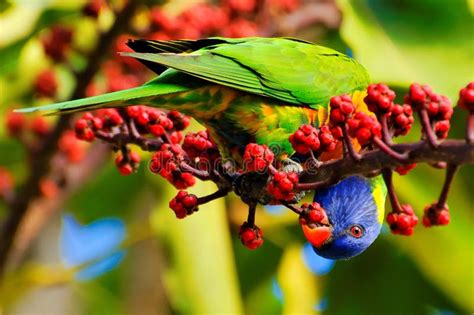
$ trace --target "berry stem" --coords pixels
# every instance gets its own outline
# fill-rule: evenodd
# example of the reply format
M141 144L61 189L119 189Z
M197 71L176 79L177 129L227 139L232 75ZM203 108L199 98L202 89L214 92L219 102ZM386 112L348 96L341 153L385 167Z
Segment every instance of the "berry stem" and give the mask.
M427 110L426 109L422 109L418 111L420 117L423 133L426 135L428 142L432 148L436 149L439 145L437 138L432 128L428 114Z
M119 113L124 120L125 121L125 125L127 129L129 135L132 140L137 140L141 138L140 134L136 128L135 121L129 117L128 113L124 107L117 108Z
M201 205L212 201L219 198L226 196L229 192L229 190L221 189L220 189L215 192L211 194L206 196L200 197L197 199L198 205Z
M468 115L467 120L466 135L466 139L467 143L471 144L474 143L474 112L470 111Z
M400 204L394 188L393 181L393 173L391 169L386 168L382 170L382 175L386 185L392 209L392 211L397 212L402 212Z
M449 164L446 170L446 176L444 182L443 187L438 200L438 207L440 208L444 208L446 204L447 199L451 185L453 179L455 174L459 168L459 165Z
M210 180L211 180L211 177L208 171L199 170L193 167L185 162L181 162L179 166L182 171L185 172L191 173L192 175L198 178L203 181Z
M295 190L298 191L306 191L315 190L324 187L328 186L330 184L330 180L323 180L321 181L312 182L302 183L297 183L295 186Z
M282 204L295 213L299 215L301 215L303 213L303 209L299 207L293 205L285 202L282 203Z
M356 152L354 148L350 137L349 137L347 124L344 124L343 129L342 127L343 133L344 146L346 147L349 154L352 159L356 161L360 161L362 157L359 153Z
M381 124L382 130L382 138L385 143L389 146L391 146L393 145L392 138L388 126L387 115L385 114L380 114L382 115L378 115L378 119Z
M374 137L374 139L373 139L375 143L381 150L382 151L396 160L400 162L405 163L409 161L409 157L407 153L402 154L397 152L392 149L383 141L378 137Z
M251 202L247 205L249 205L249 210L248 215L247 222L250 227L254 227L255 225L255 221L256 207L257 203L255 202Z
M120 150L122 154L123 158L123 163L126 164L130 163L131 160L128 147L125 145L124 145L120 147Z

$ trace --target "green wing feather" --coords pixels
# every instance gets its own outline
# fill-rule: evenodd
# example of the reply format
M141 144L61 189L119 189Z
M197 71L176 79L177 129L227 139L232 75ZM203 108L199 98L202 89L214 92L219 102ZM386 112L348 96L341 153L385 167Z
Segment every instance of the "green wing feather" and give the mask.
M68 113L86 110L90 110L108 107L118 107L142 104L146 104L157 96L188 91L194 87L190 85L168 83L164 83L161 77L160 77L141 86L134 88L81 99L74 100L37 107L25 108L14 110L17 112L30 113L28 112L43 111L53 113L60 111L64 113Z
M302 41L284 38L257 38L233 39L214 38L210 45L201 48L193 51L193 47L185 41L177 41L182 45L187 46L188 50L180 53L159 53L171 42L147 41L141 41L142 46L149 45L148 52L123 53L123 55L133 57L150 63L155 63L169 67L209 81L252 93L275 98L294 104L307 105L325 105L331 96L337 95L365 88L369 82L369 77L366 70L353 59L334 50Z

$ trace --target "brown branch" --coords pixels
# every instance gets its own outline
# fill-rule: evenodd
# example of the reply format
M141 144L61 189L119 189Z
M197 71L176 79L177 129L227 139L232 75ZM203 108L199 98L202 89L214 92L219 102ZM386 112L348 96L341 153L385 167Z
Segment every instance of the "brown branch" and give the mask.
M351 175L366 175L385 168L394 168L401 165L421 162L428 163L446 162L453 165L474 164L474 144L469 144L462 140L447 140L440 143L435 150L426 140L408 144L394 144L391 149L401 152L408 151L408 157L406 161L402 163L393 157L380 150L375 150L364 153L360 162L354 163L353 158L348 157L323 163L316 172L304 172L300 177L300 183L319 183L327 181L326 185L333 184L341 179Z
M26 180L13 199L8 215L0 230L0 279L3 276L5 269L9 253L15 238L16 233L21 222L33 200L39 196L40 192L38 184L42 177L48 174L50 169L50 162L57 150L57 142L64 131L70 127L71 115L64 115L59 118L51 133L47 137L31 160L30 168L30 172ZM117 16L114 25L105 33L100 36L97 47L87 56L88 62L87 66L82 71L75 74L76 86L71 96L72 99L84 97L86 89L99 69L101 63L107 52L112 47L114 39L127 27L136 10L139 5L140 1L129 1L123 9Z

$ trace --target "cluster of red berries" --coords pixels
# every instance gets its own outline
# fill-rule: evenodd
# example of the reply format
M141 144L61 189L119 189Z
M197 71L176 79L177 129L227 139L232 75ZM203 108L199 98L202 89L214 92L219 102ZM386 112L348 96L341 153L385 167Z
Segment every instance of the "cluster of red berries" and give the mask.
M330 100L330 123L335 126L340 126L346 123L349 118L351 118L356 109L353 103L352 104L352 99L350 95L344 94L344 95L332 97Z
M396 96L395 92L388 87L387 85L383 84L372 84L368 86L367 92L367 96L363 99L367 105L369 110L377 115L390 113L394 104L393 102Z
M198 198L194 195L181 190L169 203L169 207L173 210L177 218L182 219L189 215L190 215L194 212L198 211Z
M320 204L316 202L311 202L313 203L305 203L301 205L302 213L300 216L300 224L305 225L307 225L311 223L320 223L324 220L326 219L327 221L327 215L325 211Z
M78 139L90 142L94 140L98 134L104 134L113 135L117 132L121 132L121 128L125 125L125 116L129 121L133 123L133 127L140 137L145 137L160 138L172 142L166 146L160 146L160 150L158 153L162 154L170 147L174 148L172 152L177 152L178 148L182 158L183 152L179 146L172 146L180 143L183 139L182 130L188 127L189 123L188 117L175 111L166 112L153 108L142 106L133 106L125 108L122 113L115 109L101 109L93 113L86 113L79 119L75 123L74 128L76 136ZM174 164L174 169L165 173L160 169L166 164L165 170L170 165L168 160L159 165L158 164L162 162L164 157L159 155L154 158L154 162L150 167L156 172L161 174L166 178L180 187L191 185L194 181L189 175L185 175L172 178L171 174L178 170L178 166ZM116 165L122 175L129 175L138 167L140 160L139 155L132 152L126 157L119 155L116 159Z
M36 78L34 82L34 88L38 97L53 98L56 96L58 88L58 81L55 74L53 70L47 69L40 72Z
M439 139L443 139L447 137L450 127L450 119L453 113L453 109L450 100L445 96L434 93L428 85L420 85L415 83L410 86L409 93L405 98L405 102L411 105L418 111L426 111L429 117L431 124L433 125L434 131Z
M474 112L474 82L470 82L467 86L460 90L459 97L458 106L472 113Z
M375 117L369 115L364 112L359 111L352 118L348 119L347 123L349 135L357 140L362 147L369 145L372 141L374 137L381 137L381 126Z
M19 140L26 148L31 150L31 154L37 147L38 143L51 132L51 128L48 122L44 117L38 116L31 118L27 118L23 113L7 112L5 124L9 136ZM80 162L84 157L86 148L80 142L72 131L66 130L60 137L58 143L58 152L57 157L68 163L74 164ZM52 177L45 177L40 180L39 185L40 191L44 197L51 198L55 197L59 189L58 184L59 180L52 178L57 176L53 175ZM1 190L12 185L12 181L8 179L12 177L1 173L0 180L0 195L2 195Z
M414 231L414 227L418 224L418 218L415 214L412 207L408 205L401 205L401 209L396 212L390 212L387 216L387 221L393 234L398 234L402 235L409 236L413 235Z
M274 155L272 151L265 145L259 145L255 143L251 143L247 145L243 156L244 170L250 172L266 172L272 163L274 159Z
M290 201L294 199L296 195L295 186L299 182L299 177L297 173L293 172L289 172L277 171L272 176L269 181L267 185L267 192L276 200L286 201Z
M195 177L190 173L182 171L180 165L185 159L185 153L180 145L164 143L157 152L153 154L149 168L154 173L159 174L166 179L178 189L185 189L195 184Z
M244 222L240 228L239 235L239 237L241 241L244 246L251 250L254 250L258 248L262 245L264 241L263 236L263 232L258 226L254 225L252 226L246 222Z
M424 208L424 214L422 222L425 227L430 227L436 225L445 225L449 224L450 220L450 215L449 210L447 204L441 206L436 202Z
M295 152L305 155L311 152L315 153L317 155L324 152L330 152L335 150L338 141L342 136L342 131L339 126L332 129L327 125L323 125L318 129L311 125L302 125L288 138Z
M188 155L191 159L202 158L212 149L216 149L217 147L210 137L207 131L202 130L195 133L188 133L184 138L182 146L183 149Z
M89 0L82 9L82 13L86 16L90 17L95 19L99 17L100 13L106 4L104 0Z
M71 28L61 25L55 25L45 33L41 40L45 54L50 57L53 61L58 62L64 61L73 39L73 31Z
M394 136L406 135L411 129L414 122L413 111L412 107L407 104L400 105L398 104L394 104L391 110L389 118L389 124L394 131Z
M412 107L408 104L399 105L394 103L396 95L394 91L390 89L387 85L379 83L380 84L372 84L368 86L367 95L364 100L368 107L369 111L373 112L379 119L384 116L387 120L387 127L393 131L393 136L406 135L411 130L414 120Z
M306 124L300 126L297 131L294 132L289 138L290 143L292 144L293 148L297 153L302 154L308 154L312 151L317 151L320 147L320 143L318 135L318 131L315 127L311 125Z
M50 127L48 123L44 117L38 116L34 117L31 119L27 119L24 114L13 112L8 112L6 116L6 126L9 136L15 138L20 139L23 141L35 141L36 139L40 139L47 135L50 131ZM29 139L32 135L34 139Z
M140 155L138 153L131 151L133 152L127 152L127 154L123 155L122 153L118 154L115 160L115 162L116 166L121 174L126 176L131 174L138 169L139 164L141 159Z

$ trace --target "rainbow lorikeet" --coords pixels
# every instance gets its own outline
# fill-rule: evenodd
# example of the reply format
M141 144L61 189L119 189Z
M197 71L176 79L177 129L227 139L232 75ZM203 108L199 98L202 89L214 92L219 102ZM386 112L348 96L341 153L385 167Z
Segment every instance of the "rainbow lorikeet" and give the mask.
M301 40L288 38L211 38L196 40L174 40L168 41L132 40L127 43L135 52L122 54L137 59L159 75L154 79L139 87L87 98L22 110L28 112L40 110L49 111L70 112L142 104L167 109L174 109L191 116L208 128L212 138L218 145L222 156L241 163L243 151L248 143L254 142L280 148L280 159L290 156L294 151L288 139L302 124L320 125L327 120L329 98L346 93L352 95L355 106L363 105L364 92L370 82L368 74L364 67L351 58L334 50ZM379 234L384 211L385 186L380 178L370 179L351 177L327 189L317 192L315 198L327 210L330 226L309 228L303 225L304 233L319 255L331 258L349 258L365 250Z

